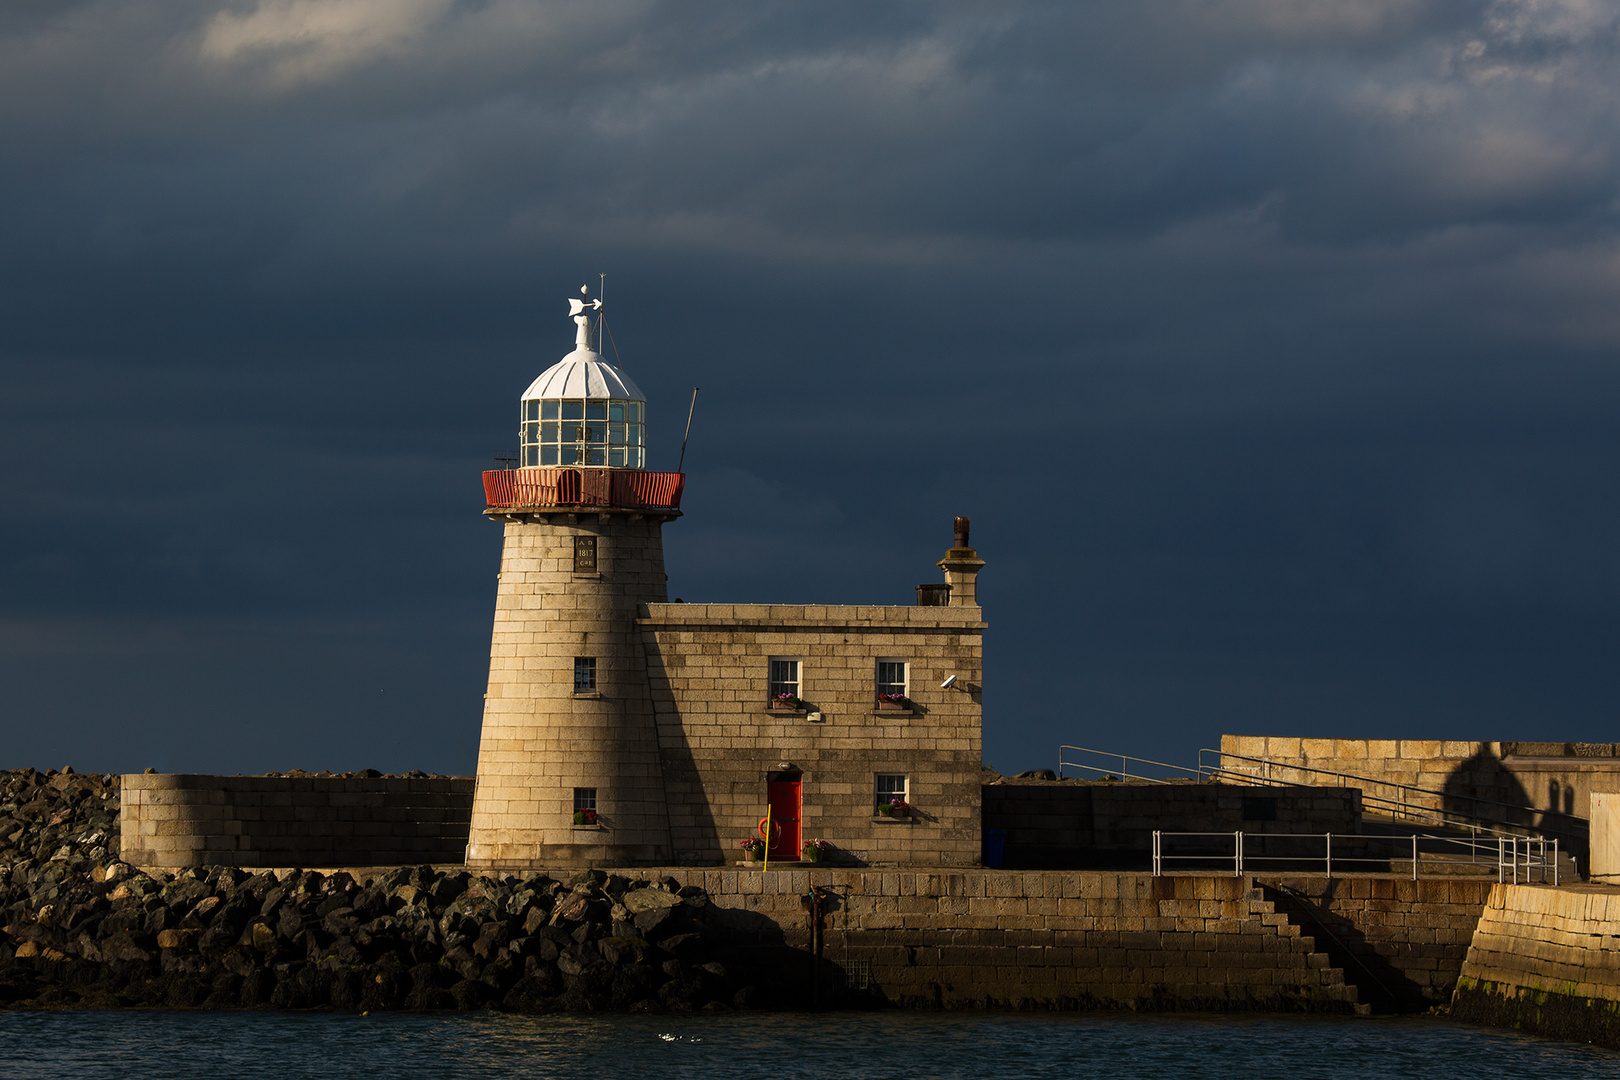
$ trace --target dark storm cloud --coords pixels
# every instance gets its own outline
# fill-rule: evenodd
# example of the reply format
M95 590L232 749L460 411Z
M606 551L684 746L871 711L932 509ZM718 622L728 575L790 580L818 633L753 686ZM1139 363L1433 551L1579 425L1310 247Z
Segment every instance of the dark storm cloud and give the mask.
M471 766L497 534L480 519L476 472L512 443L515 395L568 345L560 298L607 269L616 343L653 404L654 466L673 467L689 387L702 384L685 519L667 530L673 592L691 599L903 601L939 557L951 513L973 513L992 628L986 745L998 765L1044 763L1054 744L1140 730L1141 748L1212 740L1221 729L1587 737L1614 715L1607 661L1620 615L1615 408L1620 405L1616 8L1583 0L1167 0L1163 3L871 4L305 0L28 2L0 8L0 379L0 669L27 730L15 752L52 762L99 738L110 767Z

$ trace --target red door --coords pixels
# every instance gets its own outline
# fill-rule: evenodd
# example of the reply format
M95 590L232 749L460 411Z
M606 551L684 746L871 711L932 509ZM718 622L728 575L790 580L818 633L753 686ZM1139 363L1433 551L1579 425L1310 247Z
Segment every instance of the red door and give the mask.
M797 772L772 772L767 774L767 792L771 826L767 849L768 859L797 861L801 858L801 774Z

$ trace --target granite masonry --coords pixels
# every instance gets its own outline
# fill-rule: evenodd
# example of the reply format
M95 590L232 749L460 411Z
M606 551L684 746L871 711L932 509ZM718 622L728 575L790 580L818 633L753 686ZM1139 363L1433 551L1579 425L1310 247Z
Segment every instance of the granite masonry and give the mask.
M600 354L601 302L570 299L576 346L535 380L519 399L519 467L485 472L486 517L501 523L504 535L466 865L482 869L723 862L756 835L774 860L798 859L807 842L836 835L837 861L974 865L981 855L979 789L983 631L976 577L985 564L970 545L968 519L955 519L953 544L938 563L945 581L916 587L917 605L848 606L669 602L662 546L662 528L679 519L685 475L646 471L648 403L629 376Z
M802 841L821 837L834 844L833 859L860 864L975 865L980 857L980 709L978 698L984 624L978 606L879 606L648 604L637 624L643 639L662 754L675 862L705 864L733 860L740 840L753 834L767 807L770 783L785 783L794 820L785 821L775 855L798 859ZM797 707L773 708L767 693L767 668L771 657L790 658L799 674ZM882 706L874 698L874 674L884 660L906 672L905 707ZM887 775L910 805L905 814L878 814L874 781ZM953 675L958 683L943 690L938 684Z
M1499 884L1492 887L1457 984L1451 1011L1456 1018L1521 1029L1536 1034L1620 1048L1620 890L1603 886L1565 886L1557 887Z
M1367 813L1375 812L1380 805L1411 805L1445 813L1458 820L1474 817L1501 822L1557 839L1583 866L1588 858L1588 809L1593 792L1620 792L1620 744L1511 741L1481 742L1421 740L1321 739L1224 735L1221 740L1222 768L1228 772L1288 783L1326 785L1342 783L1361 788ZM1353 779L1334 779L1333 772Z
M1276 785L1261 790L1240 783L1046 780L1003 779L982 787L984 828L1004 833L1003 866L1022 869L1149 868L1154 832L1243 832L1256 836L1331 832L1350 835L1361 826L1360 793L1355 789Z
M919 605L686 604L666 602L660 527L677 512L525 508L491 508L506 528L467 865L491 870L586 864L623 865L724 862L739 857L739 843L766 830L772 859L797 859L810 839L830 839L839 862L973 865L980 859L982 612L977 604L976 576L983 563L968 543L968 521L956 519L956 543L939 562L947 581L919 589Z
M173 868L209 866L260 867L445 864L460 864L465 850L473 785L472 777L386 776L373 772L369 775L222 776L179 774L131 774L122 778L120 821L123 860L138 866Z
M675 869L632 875L586 870L563 876L406 867L328 872L205 867L142 870L113 856L115 780L12 773L0 811L11 824L0 881L0 1003L18 1007L166 1005L170 1007L616 1009L672 1011L822 1004L945 1007L1352 1010L1363 1004L1360 990L1253 879L1203 876L1156 879L1140 874L826 869ZM1391 897L1390 909L1410 909L1415 901Z

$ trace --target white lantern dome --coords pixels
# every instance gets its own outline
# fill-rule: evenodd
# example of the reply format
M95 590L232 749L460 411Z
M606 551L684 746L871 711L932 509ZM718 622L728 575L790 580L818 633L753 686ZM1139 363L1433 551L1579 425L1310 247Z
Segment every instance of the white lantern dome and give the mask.
M575 349L537 377L521 397L521 466L545 468L580 466L645 469L646 401L636 384L590 346L590 309L601 310L601 301L570 300L571 312L577 325Z

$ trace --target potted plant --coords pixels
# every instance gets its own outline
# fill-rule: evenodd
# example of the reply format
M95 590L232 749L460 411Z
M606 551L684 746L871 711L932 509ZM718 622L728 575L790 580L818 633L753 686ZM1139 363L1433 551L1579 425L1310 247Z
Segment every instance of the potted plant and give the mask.
M802 845L802 852L805 859L811 862L820 862L832 850L832 846L829 842L819 839L814 839Z
M741 841L739 846L745 853L749 862L758 861L764 857L765 845L763 839L752 837Z
M593 809L582 809L575 812L573 818L573 824L576 826L595 826L597 823L597 812Z
M798 711L803 709L803 702L799 697L791 693L783 693L772 695L769 708L780 710L789 710Z
M879 804L877 809L880 815L899 818L905 817L909 809L909 805L904 799L896 797L889 801Z
M905 695L894 693L881 693L877 695L876 703L879 710L908 710L912 708L912 703Z

